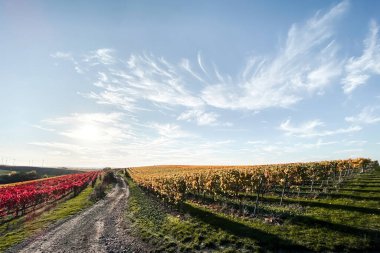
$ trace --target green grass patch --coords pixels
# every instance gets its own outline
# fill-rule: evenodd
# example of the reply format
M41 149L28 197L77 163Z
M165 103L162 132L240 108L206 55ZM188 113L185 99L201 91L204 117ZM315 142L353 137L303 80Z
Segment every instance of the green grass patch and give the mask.
M40 215L33 219L27 219L27 217L21 217L1 225L0 226L0 252L2 252L6 249L16 244L21 242L31 236L37 234L47 227L53 223L69 216L77 213L93 204L93 202L89 200L89 197L92 192L93 188L89 186L80 193L80 194L72 198L58 204L50 210L44 212Z

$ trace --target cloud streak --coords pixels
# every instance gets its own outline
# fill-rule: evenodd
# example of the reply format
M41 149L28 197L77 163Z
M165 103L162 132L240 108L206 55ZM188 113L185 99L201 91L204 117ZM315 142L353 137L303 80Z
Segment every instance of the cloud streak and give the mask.
M352 93L355 89L364 84L365 84L372 74L380 75L380 43L378 35L379 31L379 27L375 20L370 21L370 30L368 35L363 43L364 47L362 55L358 57L351 57L345 66L346 77L342 79L343 87L344 92L348 94Z
M344 119L348 122L356 124L372 124L380 122L380 115L376 115L375 112L376 112L378 108L376 107L366 106L368 107L363 108L361 112L358 115L354 116L347 117Z
M294 24L289 30L286 42L275 57L253 57L249 59L240 77L233 83L238 83L238 85L226 83L222 83L210 85L202 91L202 97L208 104L218 108L233 109L259 110L272 107L288 107L295 104L304 98L305 92L311 94L322 90L341 74L341 61L337 59L336 54L338 48L336 44L333 40L333 27L336 22L348 8L348 2L345 1L335 6L326 13L322 15L318 13L304 24Z
M219 116L218 114L211 112L206 112L202 110L190 110L182 113L177 119L186 121L191 122L195 121L198 125L202 126L203 125L214 125L218 124L217 120Z
M98 49L87 54L81 61L86 65L82 69L103 68L98 74L94 85L98 88L85 96L92 99L101 104L114 105L125 110L131 111L152 106L160 106L167 109L183 107L187 110L201 110L215 108L237 110L262 110L267 108L280 107L287 108L316 93L320 93L336 79L341 75L343 62L337 56L338 46L334 39L334 28L336 23L349 7L348 1L343 1L324 13L318 12L304 23L294 24L290 27L286 39L274 56L253 56L249 58L241 72L233 77L221 74L215 64L211 72L198 52L195 65L188 59L181 59L178 64L168 62L165 58L155 56L151 54L133 54L126 60L117 59L115 50L106 48Z
M96 65L100 64L109 65L116 63L116 60L114 56L113 57L114 51L113 49L106 48L102 48L91 52L89 54L85 56L84 60L85 62L89 62L92 65Z
M314 120L308 121L297 126L292 125L290 120L283 121L280 125L279 129L283 131L286 135L290 136L303 137L314 137L333 136L331 135L350 133L360 131L362 128L359 126L350 126L346 128L342 128L331 130L327 130L319 129L324 126L325 126L325 123L324 123L319 120Z

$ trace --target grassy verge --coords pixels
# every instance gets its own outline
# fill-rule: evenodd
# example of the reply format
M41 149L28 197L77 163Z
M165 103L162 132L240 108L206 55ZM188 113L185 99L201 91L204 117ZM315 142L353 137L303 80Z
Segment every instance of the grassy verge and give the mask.
M79 195L64 202L58 204L50 210L42 213L41 215L33 219L29 219L26 217L21 217L6 223L0 226L0 252L2 252L6 249L16 244L21 242L27 238L40 232L45 228L57 221L77 213L82 210L92 205L94 203L88 199L94 189L90 185L79 194Z
M267 222L264 217L256 218L249 215L240 215L236 210L232 210L236 202L228 199L222 200L220 204L208 202L203 203L190 201L183 204L181 211L170 211L156 199L146 194L137 186L129 180L131 196L129 202L127 217L132 222L135 233L154 246L157 252L185 252L205 251L220 252L285 251L372 252L380 252L380 171L376 170L370 174L359 175L345 184L343 189L329 196L324 196L318 199L292 198L285 199L284 205L279 206L279 196L267 196L265 202L261 204L261 212L267 215L279 216L281 220L280 224ZM247 209L253 208L254 202L248 199L244 203Z

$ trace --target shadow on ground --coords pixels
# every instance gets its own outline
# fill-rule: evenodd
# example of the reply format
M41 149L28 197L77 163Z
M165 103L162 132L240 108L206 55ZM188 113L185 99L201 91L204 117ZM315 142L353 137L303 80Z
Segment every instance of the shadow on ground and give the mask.
M222 217L210 212L203 209L197 208L191 205L185 203L183 206L184 211L217 229L221 229L226 231L238 237L243 237L252 239L256 241L259 246L265 249L273 249L271 250L281 249L282 251L297 252L312 252L311 250L301 245L294 244L294 243L288 240L285 240L277 236L245 225Z

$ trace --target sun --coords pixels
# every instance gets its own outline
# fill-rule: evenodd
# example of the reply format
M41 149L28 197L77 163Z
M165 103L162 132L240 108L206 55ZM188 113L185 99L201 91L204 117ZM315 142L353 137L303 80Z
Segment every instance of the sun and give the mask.
M92 141L90 142L98 141L102 139L102 132L99 126L98 126L94 124L84 124L79 126L73 131L72 132L72 137L74 137L77 139L84 141Z

